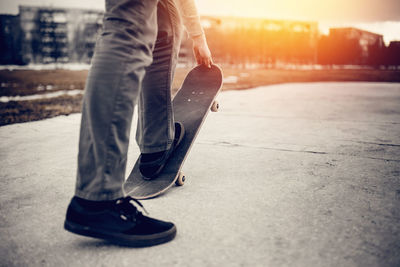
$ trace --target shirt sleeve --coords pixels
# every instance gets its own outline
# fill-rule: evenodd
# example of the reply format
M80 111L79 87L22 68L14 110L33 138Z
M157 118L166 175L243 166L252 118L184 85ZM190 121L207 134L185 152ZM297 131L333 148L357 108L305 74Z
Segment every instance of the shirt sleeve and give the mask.
M200 17L198 14L197 8L195 4L194 0L176 0L176 3L183 21L183 23L188 33L190 38L192 38L203 35L204 33L203 29L200 23Z

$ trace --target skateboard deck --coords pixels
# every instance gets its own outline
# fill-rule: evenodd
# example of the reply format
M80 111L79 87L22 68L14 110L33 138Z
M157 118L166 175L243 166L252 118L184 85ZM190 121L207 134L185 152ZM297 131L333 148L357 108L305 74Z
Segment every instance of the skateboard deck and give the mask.
M185 136L168 161L159 176L151 180L144 180L139 170L139 161L137 160L131 172L124 185L124 191L133 198L140 199L146 199L155 197L163 193L171 187L178 180L177 184L182 185L185 178L181 172L181 168L198 133L204 120L210 109L214 111L218 109L218 104L214 101L222 86L222 71L218 66L212 65L211 69L204 66L198 66L192 69L187 75L183 82L181 88L173 99L172 103L175 121L183 122L185 130Z

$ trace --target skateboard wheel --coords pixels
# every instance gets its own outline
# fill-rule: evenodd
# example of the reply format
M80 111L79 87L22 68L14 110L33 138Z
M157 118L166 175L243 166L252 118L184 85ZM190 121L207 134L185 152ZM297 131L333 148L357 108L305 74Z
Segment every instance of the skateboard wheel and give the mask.
M178 177L175 183L177 186L183 186L185 182L185 176L183 172L180 172Z
M219 109L219 105L218 101L215 100L212 104L211 109L212 112L217 112Z

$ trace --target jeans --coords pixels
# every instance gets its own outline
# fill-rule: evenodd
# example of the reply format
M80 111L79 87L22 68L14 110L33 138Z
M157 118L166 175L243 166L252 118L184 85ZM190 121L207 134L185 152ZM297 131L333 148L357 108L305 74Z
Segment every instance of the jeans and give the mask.
M88 75L83 102L79 145L77 178L75 195L88 200L113 200L124 196L123 187L127 158L131 125L134 107L138 103L138 125L136 135L136 140L142 153L150 153L162 151L170 148L174 138L174 122L171 99L171 84L177 62L182 30L181 20L173 0L107 0L102 32L97 41L91 68Z

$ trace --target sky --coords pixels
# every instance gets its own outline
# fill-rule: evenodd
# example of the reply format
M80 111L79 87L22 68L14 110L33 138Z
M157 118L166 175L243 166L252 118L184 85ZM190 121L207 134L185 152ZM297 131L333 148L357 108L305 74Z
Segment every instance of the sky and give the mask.
M250 17L256 17L274 19L283 19L313 21L318 21L322 32L326 33L330 27L349 26L354 26L377 33L384 34L386 44L391 40L400 40L400 0L196 0L200 14L207 15L220 15ZM0 13L9 13L16 14L18 11L18 5L38 5L87 8L104 9L104 0L0 0Z

